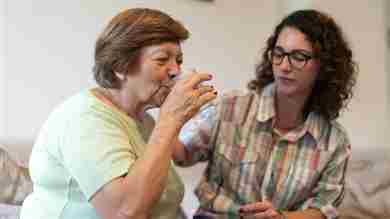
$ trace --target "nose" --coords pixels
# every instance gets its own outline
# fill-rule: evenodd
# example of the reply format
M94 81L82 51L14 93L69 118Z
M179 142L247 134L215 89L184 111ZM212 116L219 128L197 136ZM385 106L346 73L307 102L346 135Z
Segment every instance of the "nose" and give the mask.
M280 70L282 70L283 72L287 72L286 73L291 71L291 65L289 59L289 57L288 56L284 56L280 65L279 66Z
M170 79L172 79L179 75L180 73L181 75L181 66L177 61L173 61L169 66L168 72L169 70L169 75Z

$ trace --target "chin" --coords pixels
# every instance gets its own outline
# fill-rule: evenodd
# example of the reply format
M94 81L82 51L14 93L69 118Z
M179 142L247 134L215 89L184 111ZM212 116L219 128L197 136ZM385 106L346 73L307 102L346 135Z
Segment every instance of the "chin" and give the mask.
M276 90L278 94L282 94L288 96L293 96L299 93L298 89L296 87L292 86L288 86L280 85L278 84L276 88Z
M310 94L311 91L304 90L297 87L292 87L294 86L285 87L281 86L277 88L277 92L280 96L281 95L288 97L299 97L311 95Z

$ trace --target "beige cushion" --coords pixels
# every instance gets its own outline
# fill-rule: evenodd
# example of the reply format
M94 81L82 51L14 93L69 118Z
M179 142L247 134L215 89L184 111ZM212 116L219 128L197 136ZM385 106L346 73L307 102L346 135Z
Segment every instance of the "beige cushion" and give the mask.
M371 159L358 159L350 161L346 182L346 195L344 200L339 209L341 219L390 219L390 161L385 158L377 158Z

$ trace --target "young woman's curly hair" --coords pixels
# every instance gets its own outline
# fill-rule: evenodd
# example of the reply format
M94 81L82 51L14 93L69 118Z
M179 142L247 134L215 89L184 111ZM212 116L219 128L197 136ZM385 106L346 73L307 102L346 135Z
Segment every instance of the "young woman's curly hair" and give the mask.
M292 13L283 19L276 27L273 34L268 38L266 47L262 55L262 59L256 66L255 74L256 78L248 83L249 89L260 92L262 88L274 81L272 64L268 54L272 51L283 28L288 27L296 28L304 34L308 41L312 43L314 51L314 56L319 60L320 66L318 76L311 94L306 103L304 110L305 115L311 112L317 112L324 116L329 120L333 120L338 118L342 109L344 109L353 95L353 88L356 83L357 67L356 63L352 60L352 52L340 28L330 16L316 10L300 10Z

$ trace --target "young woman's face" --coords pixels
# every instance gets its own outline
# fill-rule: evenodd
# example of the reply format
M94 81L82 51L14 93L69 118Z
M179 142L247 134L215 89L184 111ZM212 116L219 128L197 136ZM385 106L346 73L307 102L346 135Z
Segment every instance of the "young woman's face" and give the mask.
M292 27L284 27L280 33L274 48L270 54L277 92L284 95L291 96L309 96L316 80L319 68L319 63L317 59L313 58L314 53L312 44L308 41L303 33L297 29Z
M131 84L129 88L136 92L138 94L138 98L145 103L157 107L161 106L174 84L170 77L181 73L181 66L183 59L183 54L179 43L167 42L161 44L149 46L142 48L138 62L132 72L129 72L127 80Z

